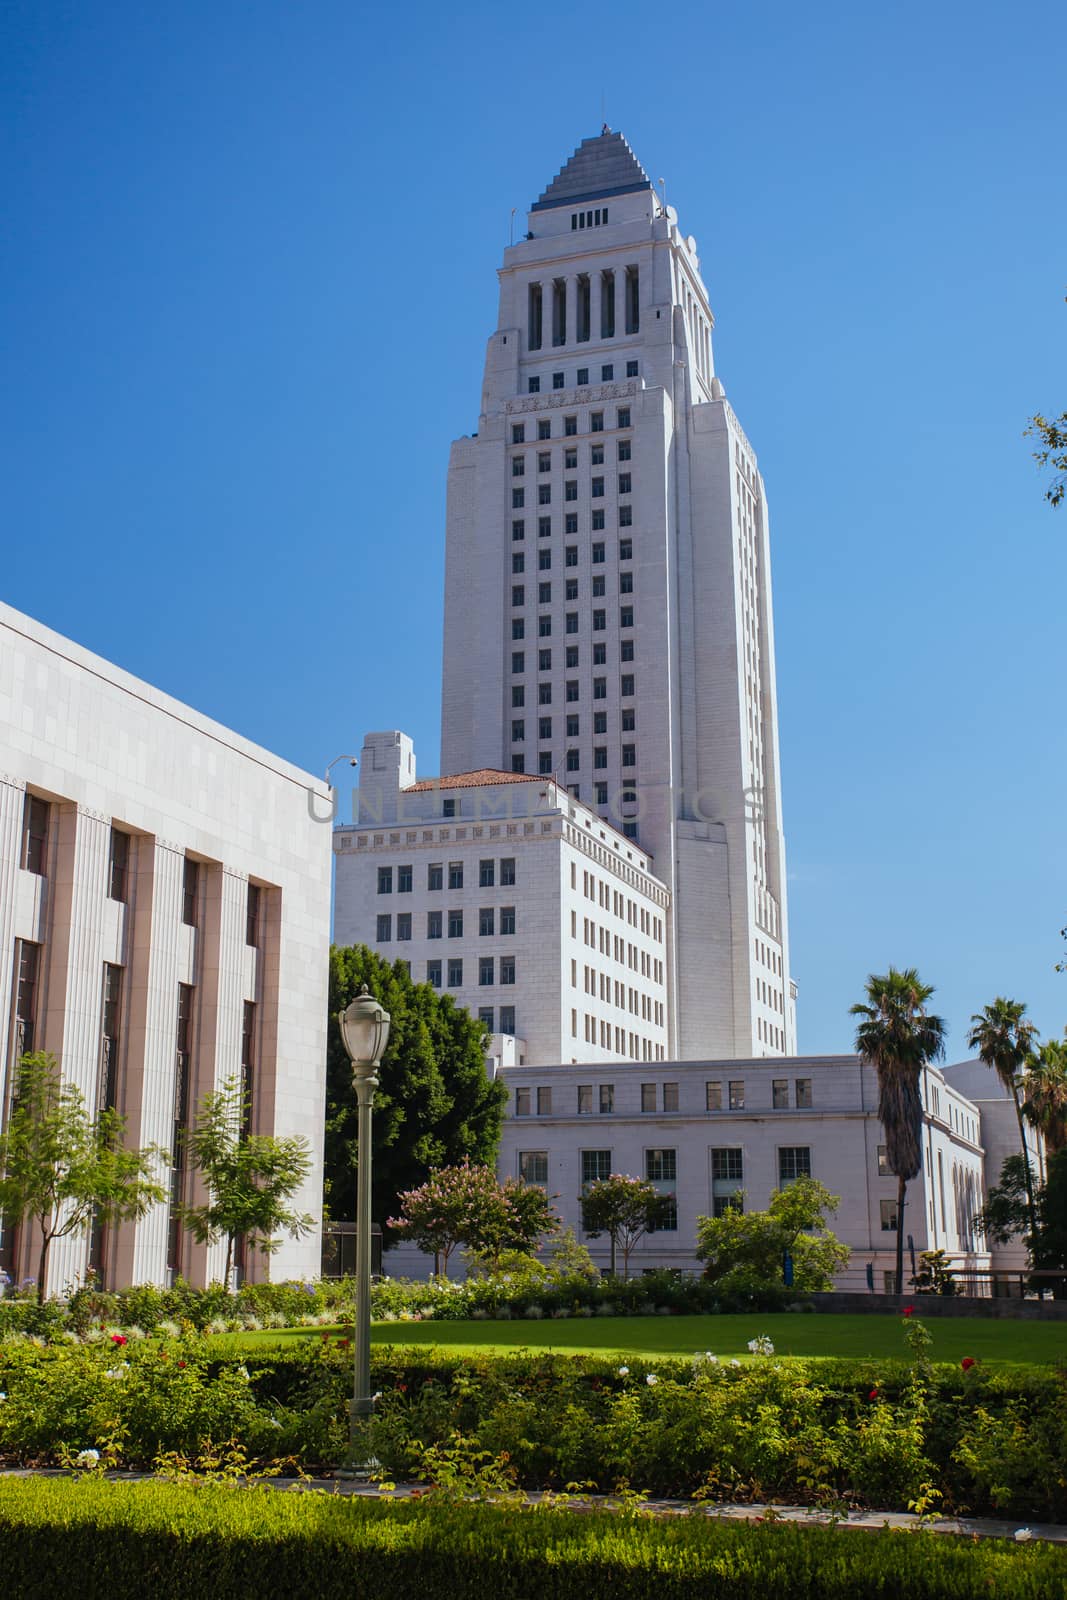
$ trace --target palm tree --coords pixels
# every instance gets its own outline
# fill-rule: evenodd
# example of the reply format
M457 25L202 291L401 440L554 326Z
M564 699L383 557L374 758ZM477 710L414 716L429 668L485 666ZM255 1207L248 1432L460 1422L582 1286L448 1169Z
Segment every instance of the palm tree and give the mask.
M1028 1121L1040 1131L1050 1156L1067 1147L1067 1040L1059 1041L1053 1040L1046 1043L1028 1059L1028 1069L1023 1084L1023 1112Z
M878 1115L885 1131L888 1168L898 1177L896 1263L896 1293L902 1293L904 1225L906 1185L921 1170L923 1108L921 1090L922 1069L944 1054L945 1022L924 1009L934 989L921 981L915 968L901 971L891 967L887 975L870 975L866 984L866 1002L852 1006L850 1014L861 1019L856 1031L856 1049L876 1071L879 1090Z
M1016 1111L1024 1169L1031 1240L1036 1240L1037 1219L1032 1176L1019 1088L1021 1074L1036 1044L1037 1031L1033 1023L1025 1019L1026 1004L999 997L970 1019L972 1024L968 1037L968 1047L976 1051L980 1059L995 1072L1011 1095Z

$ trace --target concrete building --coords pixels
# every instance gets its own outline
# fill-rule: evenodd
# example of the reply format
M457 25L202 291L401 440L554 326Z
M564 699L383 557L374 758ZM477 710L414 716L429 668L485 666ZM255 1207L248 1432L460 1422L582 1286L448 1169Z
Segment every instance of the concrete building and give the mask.
M497 1166L501 1177L516 1176L545 1185L563 1222L573 1228L603 1269L609 1265L609 1243L583 1235L580 1197L584 1185L615 1172L645 1177L675 1200L671 1224L639 1241L631 1261L631 1272L662 1266L695 1271L696 1216L718 1215L742 1193L748 1209L765 1209L772 1190L804 1174L820 1180L842 1200L831 1227L854 1252L840 1283L862 1289L870 1264L876 1290L893 1284L898 1182L886 1167L875 1072L852 1055L696 1062L664 1061L650 1067L634 1064L505 1069L510 1102ZM983 1149L980 1111L935 1069L927 1069L924 1085L923 1172L908 1185L905 1227L916 1251L944 1249L959 1267L980 1272L990 1266L990 1254L974 1236L972 1222L983 1201Z
M667 1053L667 923L670 894L653 872L646 852L551 778L487 769L418 781L412 742L398 730L367 734L360 759L358 822L335 829L335 940L341 944L367 942L389 960L404 960L413 978L444 990L485 1021L491 1034L489 1057L496 1066L549 1061L661 1060Z
M489 339L477 432L453 444L448 489L441 769L454 774L489 769L559 778L576 798L640 845L670 896L667 991L669 1053L681 1060L790 1054L797 1046L790 970L780 789L767 501L755 454L714 372L711 311L694 237L685 234L620 134L605 130L582 144L530 209L526 236L503 253L496 332Z
M110 1105L127 1117L130 1143L158 1145L178 1159L161 1173L172 1195L140 1222L56 1242L51 1254L48 1288L56 1292L94 1267L107 1285L166 1281L179 1273L197 1284L222 1276L225 1247L199 1248L179 1226L173 1203L190 1197L194 1177L182 1159L182 1137L204 1092L239 1078L250 1093L254 1131L306 1137L313 1153L312 1171L294 1204L318 1218L321 1212L330 871L329 790L314 778L6 606L0 605L0 1113L7 1118L19 1055L32 1049L53 1052L92 1110ZM286 1238L274 1258L244 1260L247 1275L286 1277L318 1274L318 1232L300 1242ZM0 1233L0 1261L20 1278L37 1270L31 1228Z
M978 1058L947 1067L943 1070L946 1080L977 1107L981 1120L986 1190L999 1185L1003 1163L1008 1157L1022 1154L1018 1121L1013 1100L996 1073ZM993 1263L1000 1270L1025 1271L1028 1264L1028 1255L1022 1239L1015 1239L1007 1244L991 1243ZM1030 1163L1038 1185L1046 1179L1046 1154L1043 1140L1033 1125L1023 1121Z

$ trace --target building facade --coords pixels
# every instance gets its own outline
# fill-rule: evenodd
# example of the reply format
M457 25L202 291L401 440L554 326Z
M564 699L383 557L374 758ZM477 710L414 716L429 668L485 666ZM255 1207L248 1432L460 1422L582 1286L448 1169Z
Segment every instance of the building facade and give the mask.
M238 1080L249 1094L252 1131L305 1137L313 1154L312 1170L293 1204L319 1219L321 1213L330 876L329 792L326 785L5 605L0 605L0 1114L6 1120L22 1053L51 1051L92 1112L110 1106L126 1116L129 1143L158 1146L170 1157L159 1172L170 1196L140 1221L57 1241L51 1252L48 1289L55 1292L93 1268L105 1284L165 1283L179 1274L196 1284L222 1277L225 1246L199 1247L179 1224L177 1204L198 1197L184 1154L184 1138L203 1093ZM285 1238L274 1258L242 1260L246 1276L316 1275L321 1251L317 1230L302 1241ZM19 1279L36 1271L33 1229L0 1225L0 1263Z
M488 1025L490 1060L498 1064L551 1061L661 1060L667 1055L667 926L670 893L652 872L646 852L550 778L488 770L418 781L411 740L396 730L366 735L360 760L358 822L335 829L335 940L341 944L366 942L388 960L404 960L413 979L446 991Z
M774 1055L796 1051L795 991L790 974L780 790L767 502L756 458L714 372L711 313L694 237L685 235L621 136L607 129L582 144L530 210L526 238L506 250L500 274L497 328L489 340L477 434L455 441L449 467L442 714L442 770L455 773L490 768L551 778L641 846L671 897L667 1001L670 1053L680 1059Z
M603 1270L609 1266L609 1241L589 1238L582 1230L581 1195L587 1184L616 1172L646 1178L673 1201L666 1225L638 1242L630 1263L632 1273L663 1266L696 1271L696 1218L719 1214L730 1204L765 1210L773 1190L804 1174L820 1180L841 1202L830 1227L853 1251L839 1286L864 1288L869 1266L875 1289L893 1287L898 1181L887 1169L875 1071L851 1056L657 1063L654 1070L635 1064L506 1069L509 1103L498 1163L500 1177L518 1176L545 1186L562 1221L572 1227ZM959 1268L981 1272L990 1266L990 1254L972 1226L984 1198L981 1114L940 1072L929 1068L924 1076L923 1169L907 1187L905 1229L916 1251L943 1249Z

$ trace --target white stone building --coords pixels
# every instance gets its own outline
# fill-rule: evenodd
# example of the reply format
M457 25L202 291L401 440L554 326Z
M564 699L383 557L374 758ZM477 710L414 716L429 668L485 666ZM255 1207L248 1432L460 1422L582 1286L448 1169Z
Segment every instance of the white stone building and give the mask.
M492 1035L489 1055L494 1062L660 1060L667 1054L667 923L670 893L652 872L646 851L549 778L486 770L417 781L412 742L398 730L367 734L360 759L358 822L335 829L335 942L366 942L387 959L405 961L413 979L446 991L486 1022Z
M947 1081L977 1107L980 1115L984 1153L986 1191L999 1185L1004 1161L1009 1157L1022 1154L1018 1120L1013 1101L997 1074L978 1058L945 1067L944 1075ZM1024 1272L1028 1265L1028 1254L1022 1239L1015 1239L1006 1244L992 1243L994 1264L998 1269ZM1043 1140L1035 1128L1024 1120L1024 1131L1029 1159L1037 1184L1043 1184L1046 1177L1046 1153Z
M0 1116L8 1115L18 1056L29 1049L53 1052L92 1110L109 1105L128 1117L128 1141L179 1153L178 1165L161 1173L174 1199L189 1198L193 1176L180 1160L182 1137L204 1092L237 1078L249 1089L253 1130L306 1137L313 1153L312 1171L294 1204L321 1217L330 872L329 792L325 784L8 607L0 605ZM50 1255L49 1290L77 1281L92 1264L107 1285L165 1281L179 1273L196 1284L222 1276L225 1246L202 1249L179 1227L170 1200L138 1222L57 1242ZM300 1242L286 1238L272 1260L245 1259L247 1275L282 1277L318 1274L320 1250L318 1230ZM8 1227L0 1235L3 1266L19 1278L36 1272L33 1229Z
M646 1178L675 1199L673 1224L642 1239L631 1257L631 1272L662 1266L696 1271L696 1217L717 1214L743 1191L747 1209L766 1209L772 1190L803 1174L817 1178L842 1200L831 1228L854 1252L839 1286L864 1289L869 1264L877 1291L893 1283L898 1180L886 1168L875 1072L854 1055L695 1062L626 1063L504 1070L510 1098L497 1171L545 1185L563 1222L573 1228L603 1269L609 1265L609 1241L583 1235L580 1197L585 1184L617 1172ZM958 1267L980 1272L990 1266L990 1255L974 1237L972 1222L984 1199L980 1112L935 1069L927 1069L924 1085L923 1172L907 1186L905 1229L916 1251L944 1249Z
M755 456L713 370L711 313L694 238L685 235L621 136L607 129L582 144L529 212L527 237L504 252L496 330L489 340L477 433L454 443L449 470L441 761L446 773L493 769L551 777L642 847L671 896L667 993L669 1053L680 1059L781 1054L796 1051L794 988L790 975L779 770L767 502Z

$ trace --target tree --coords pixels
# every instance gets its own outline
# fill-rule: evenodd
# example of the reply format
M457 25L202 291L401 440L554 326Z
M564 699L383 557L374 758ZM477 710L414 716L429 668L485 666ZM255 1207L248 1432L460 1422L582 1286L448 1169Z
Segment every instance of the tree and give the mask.
M558 1219L552 1214L544 1190L511 1178L500 1184L492 1168L464 1161L458 1165L435 1170L424 1184L401 1195L399 1216L388 1219L388 1227L435 1256L435 1270L447 1276L449 1258L457 1245L464 1244L498 1262L503 1250L529 1250L543 1234L558 1228Z
M785 1284L784 1262L788 1255L793 1265L793 1286L799 1291L812 1292L831 1289L834 1276L847 1262L851 1251L829 1231L825 1213L836 1211L840 1199L811 1177L802 1177L772 1193L767 1211L744 1211L740 1205L729 1205L719 1217L697 1216L697 1256L706 1262L705 1276L725 1289L751 1291L769 1284Z
M1026 1004L999 997L970 1018L972 1025L968 1035L968 1045L997 1076L1011 1095L1017 1119L1028 1203L1030 1232L1036 1234L1037 1222L1033 1183L1020 1092L1021 1075L1036 1043L1036 1028L1025 1018Z
M909 1282L916 1292L949 1297L958 1295L959 1291L950 1260L943 1249L922 1252L919 1257L919 1269Z
M1002 1164L999 1184L989 1189L983 1211L975 1218L975 1227L1000 1243L1008 1243L1014 1238L1021 1238L1025 1245L1033 1268L1067 1273L1067 1151L1067 1147L1051 1155L1048 1162L1046 1182L1034 1190L1037 1224L1036 1232L1030 1228L1031 1210L1026 1181L1026 1164L1021 1156L1009 1156ZM1052 1294L1055 1299L1067 1298L1067 1279L1053 1282ZM1046 1280L1038 1279L1035 1283L1039 1293L1043 1292Z
M1067 411L1057 418L1048 419L1039 413L1030 418L1026 434L1040 439L1043 448L1033 452L1034 459L1042 468L1050 464L1056 472L1044 496L1054 508L1062 503L1067 487Z
M128 1150L122 1143L126 1120L113 1110L104 1110L93 1121L77 1086L62 1082L56 1057L40 1051L22 1056L6 1131L0 1137L0 1212L11 1227L32 1218L40 1233L37 1284L37 1303L44 1303L49 1252L54 1239L87 1232L94 1222L104 1223L141 1218L151 1206L166 1199L166 1189L153 1174L169 1158L156 1146Z
M891 967L886 975L870 975L866 984L866 1002L853 1005L850 1014L861 1019L857 1026L856 1049L876 1071L879 1091L878 1115L885 1131L888 1168L898 1177L896 1258L896 1286L899 1294L903 1287L904 1212L907 1182L920 1172L922 1157L921 1136L923 1112L921 1089L922 1072L928 1064L944 1054L945 1025L942 1019L927 1012L926 1003L935 990L921 981L915 969L900 971Z
M581 1198L584 1230L592 1238L608 1233L611 1248L610 1275L615 1276L618 1250L622 1252L624 1279L628 1278L629 1257L636 1243L665 1220L673 1199L659 1193L650 1182L620 1174L613 1174L589 1185Z
M1041 1133L1050 1156L1067 1147L1067 1039L1046 1041L1029 1059L1029 1069L1023 1081L1023 1114Z
M390 965L364 945L331 950L325 1155L326 1201L333 1217L354 1216L357 1156L357 1119L351 1067L335 1020L365 984L392 1016L389 1042L379 1070L372 1126L372 1216L384 1227L400 1195L424 1183L433 1169L465 1161L491 1165L496 1155L507 1092L503 1083L490 1079L485 1066L485 1027L451 999L425 984L414 984L402 964Z
M199 1104L195 1126L187 1138L188 1162L202 1174L209 1198L206 1204L181 1207L182 1221L200 1243L211 1244L224 1237L227 1243L224 1283L229 1284L236 1239L243 1235L250 1247L271 1254L278 1246L277 1234L283 1230L298 1238L314 1227L314 1217L288 1208L287 1201L301 1186L311 1169L312 1159L307 1141L301 1137L245 1134L249 1104L238 1080L228 1080L222 1090L207 1093Z

